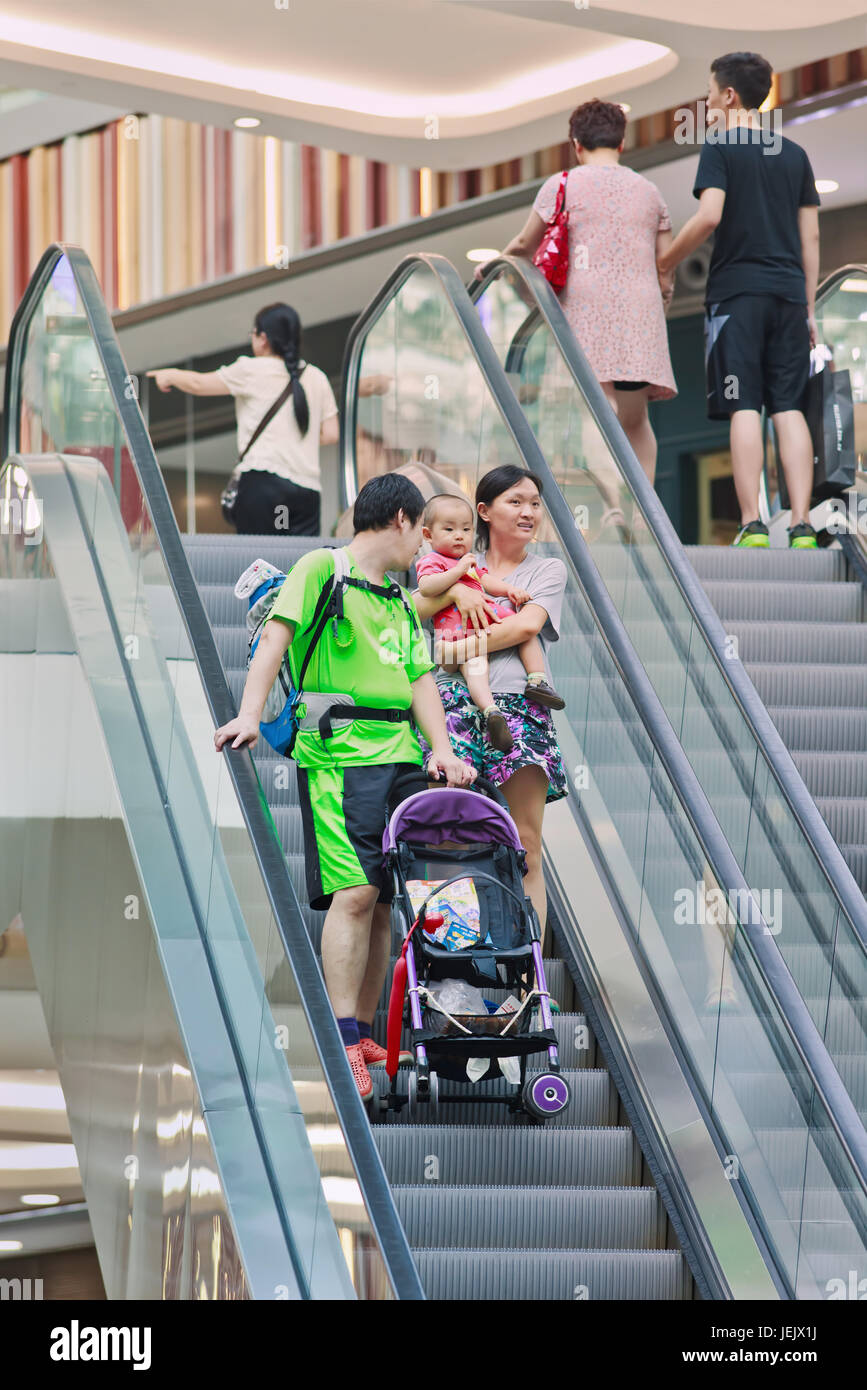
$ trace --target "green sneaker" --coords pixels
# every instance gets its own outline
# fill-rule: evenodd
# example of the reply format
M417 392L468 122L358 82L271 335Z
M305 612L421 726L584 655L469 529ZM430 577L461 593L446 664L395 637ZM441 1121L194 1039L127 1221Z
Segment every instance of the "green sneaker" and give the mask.
M788 530L789 544L789 549L817 549L818 545L816 533L813 527L808 523L800 523Z
M740 529L732 543L732 547L747 548L769 548L769 539L768 528L764 523L757 519L746 524Z

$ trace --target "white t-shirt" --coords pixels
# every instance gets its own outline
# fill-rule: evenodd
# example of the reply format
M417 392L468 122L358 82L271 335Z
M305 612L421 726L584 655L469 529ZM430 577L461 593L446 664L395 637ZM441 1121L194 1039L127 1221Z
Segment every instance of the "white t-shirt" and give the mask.
M321 422L339 413L327 375L309 363L299 376L308 401L309 427L303 438L295 418L292 394L250 448L240 466L240 471L265 470L285 478L299 486L321 491L319 456ZM282 359L271 356L254 357L244 355L231 364L218 368L217 372L235 399L238 450L240 454L267 411L288 384L288 374Z

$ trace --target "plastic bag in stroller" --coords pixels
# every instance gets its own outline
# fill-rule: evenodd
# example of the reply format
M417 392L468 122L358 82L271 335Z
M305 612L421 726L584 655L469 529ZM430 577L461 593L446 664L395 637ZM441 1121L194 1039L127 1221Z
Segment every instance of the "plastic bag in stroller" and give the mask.
M470 1092L439 1095L438 1078L466 1082L474 1076L514 1078L515 1090L503 1095L471 1094L474 1101L501 1104L543 1122L564 1110L571 1100L568 1083L561 1073L544 967L538 917L522 886L527 860L505 798L488 780L479 777L471 789L434 788L407 796L391 813L382 841L386 866L393 879L392 919L401 947L394 973L388 1013L388 1093L379 1103L385 1112L409 1104L413 1118L429 1120L436 1105L468 1100ZM414 1062L406 1095L398 1091L398 1058L403 1022L409 1021ZM545 1071L528 1073L527 1058L546 1052ZM498 1005L484 994L507 991L509 997Z

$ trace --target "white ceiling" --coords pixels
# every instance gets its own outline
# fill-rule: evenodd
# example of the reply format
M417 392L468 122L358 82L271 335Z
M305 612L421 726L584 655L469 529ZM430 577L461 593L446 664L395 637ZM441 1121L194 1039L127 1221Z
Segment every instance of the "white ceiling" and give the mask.
M256 5L238 5L235 0L135 0L50 0L0 0L0 82L129 110L156 111L227 126L241 113L260 116L262 132L398 162L457 169L514 157L564 138L564 112L591 94L627 100L637 116L694 98L703 92L710 58L729 49L749 47L765 52L780 70L864 44L863 0L739 0L721 7L699 0L683 24L683 0L593 0L583 9L573 0L260 0Z

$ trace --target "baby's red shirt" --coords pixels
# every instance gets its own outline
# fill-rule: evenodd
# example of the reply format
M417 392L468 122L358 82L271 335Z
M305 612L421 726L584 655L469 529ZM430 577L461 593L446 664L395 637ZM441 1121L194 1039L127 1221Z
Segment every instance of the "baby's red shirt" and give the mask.
M459 563L458 559L432 551L416 560L415 565L417 578L427 575L445 573ZM484 592L483 586L478 579L465 574L459 581L474 589ZM480 576L488 572L485 567L475 565L476 572Z

